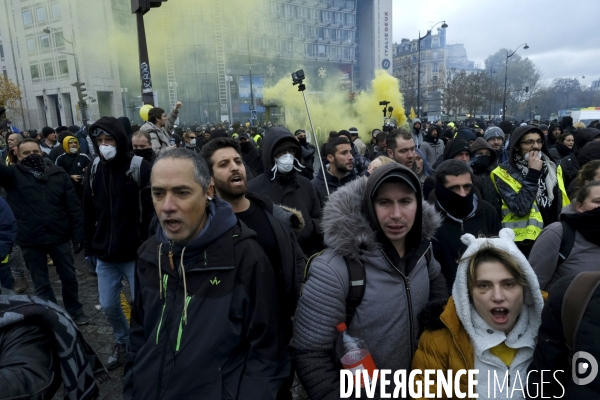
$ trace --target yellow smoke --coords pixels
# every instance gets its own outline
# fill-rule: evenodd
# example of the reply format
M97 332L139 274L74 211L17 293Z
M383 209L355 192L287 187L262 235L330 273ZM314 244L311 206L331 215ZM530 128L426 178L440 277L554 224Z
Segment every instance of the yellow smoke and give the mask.
M403 98L398 89L398 80L383 70L378 70L369 90L356 93L354 100L348 100L346 92L341 90L335 81L329 81L322 92L316 93L310 91L311 83L309 78L305 79L307 100L316 133L320 141L325 141L329 131L347 130L351 127L356 127L362 139L368 143L371 139L370 132L376 128L382 129L383 121L383 106L378 105L380 101L390 101L389 106L393 107L393 118L397 119L399 126L405 126L407 122L403 106ZM283 78L272 87L264 88L264 102L268 104L276 104L285 108L285 125L292 131L300 128L311 129L303 98L297 87L291 85L291 78Z

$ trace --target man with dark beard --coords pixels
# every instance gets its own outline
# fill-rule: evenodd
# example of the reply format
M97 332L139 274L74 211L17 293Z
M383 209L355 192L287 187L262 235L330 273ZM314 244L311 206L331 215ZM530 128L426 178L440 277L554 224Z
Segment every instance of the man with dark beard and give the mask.
M256 233L256 240L269 258L277 280L278 291L283 317L288 322L285 326L285 339L288 343L292 336L292 318L295 312L297 302L299 283L303 276L305 261L302 251L298 245L291 229L300 214L299 212L293 212L276 205L270 200L246 191L246 170L242 160L240 147L234 139L226 138L218 138L207 143L202 150L202 155L208 164L216 193L222 199L231 205L236 217ZM279 392L278 399L292 399L289 390L293 381L293 372L283 385Z
M322 208L330 195L340 187L357 178L354 168L354 162L351 150L351 146L345 138L339 137L329 142L326 147L326 152L328 163L326 167L327 172L325 178L322 170L320 168L315 178L311 182L319 198ZM330 190L328 194L326 184Z

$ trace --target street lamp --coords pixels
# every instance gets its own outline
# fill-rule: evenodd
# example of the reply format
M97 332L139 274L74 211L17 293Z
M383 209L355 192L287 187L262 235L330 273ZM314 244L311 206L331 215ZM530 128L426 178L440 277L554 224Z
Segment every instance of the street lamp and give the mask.
M420 77L421 51L421 46L420 44L422 39L424 39L431 34L432 29L439 24L442 23L441 27L445 29L449 26L443 21L439 21L430 28L427 32L425 36L421 37L419 30L418 47L418 55L417 88L417 115L419 119L421 117L420 110Z
M525 43L520 45L509 55L507 49L507 53L505 65L505 80L504 91L503 104L503 108L502 112L503 112L502 118L503 122L505 120L506 112L506 106L507 84L507 78L508 64L509 58L513 56L521 46L524 46L523 49L526 50L530 47Z
M492 94L491 96L492 88L492 74L496 73L497 71L492 67L494 66L490 65L490 87L489 94L490 98L489 107L488 119L491 120L492 102ZM496 93L496 91L493 92Z

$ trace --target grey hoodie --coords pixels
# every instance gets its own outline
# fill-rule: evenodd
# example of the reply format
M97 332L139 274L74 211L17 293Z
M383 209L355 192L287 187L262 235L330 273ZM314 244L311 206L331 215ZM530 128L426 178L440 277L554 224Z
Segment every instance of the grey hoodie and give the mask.
M338 335L335 326L346 319L346 299L349 288L349 278L346 264L343 257L358 258L364 266L366 273L366 286L364 296L348 328L349 335L363 339L373 358L377 368L409 370L417 342L418 325L417 316L430 299L446 297L445 288L438 289L438 284L445 285L438 262L433 258L430 241L441 221L439 214L426 202L420 203L421 196L418 178L408 168L392 163L380 167L368 178L362 177L346 184L331 195L325 207L322 225L327 249L311 263L308 277L296 313L292 345L295 349L293 356L297 366L297 372L311 399L340 399L338 356L331 353ZM392 262L378 233L378 222L372 221L374 214L371 201L376 182L395 172L409 176L417 190L419 204L416 221L407 237L406 247L412 251L399 262ZM399 271L409 271L406 275Z

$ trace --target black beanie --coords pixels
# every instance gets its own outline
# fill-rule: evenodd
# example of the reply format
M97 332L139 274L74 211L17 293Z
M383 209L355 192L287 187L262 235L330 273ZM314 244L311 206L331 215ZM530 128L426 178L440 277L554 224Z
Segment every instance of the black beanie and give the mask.
M51 134L56 132L55 131L53 128L49 127L45 127L42 129L42 133L45 139L46 138Z
M75 134L81 130L82 129L78 126L74 125L68 127L68 131L74 134Z
M443 159L446 160L453 159L455 155L463 151L467 151L470 155L471 153L470 146L466 140L462 139L454 139L449 141L446 145L444 152Z
M55 131L58 134L62 132L66 131L69 129L65 126L59 126L61 127L57 127Z
M511 134L513 129L511 128L513 127L511 123L508 121L501 121L498 126L500 127L505 134Z

